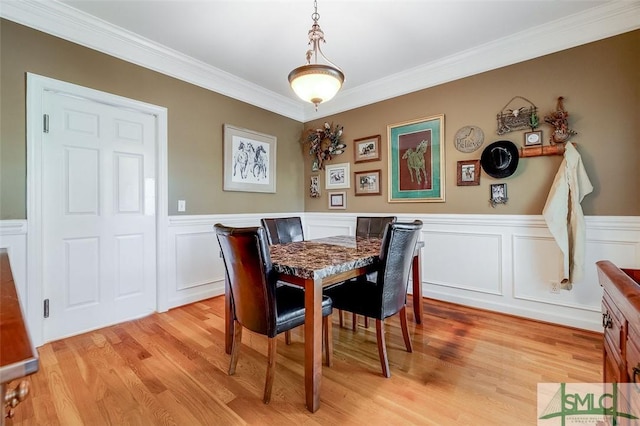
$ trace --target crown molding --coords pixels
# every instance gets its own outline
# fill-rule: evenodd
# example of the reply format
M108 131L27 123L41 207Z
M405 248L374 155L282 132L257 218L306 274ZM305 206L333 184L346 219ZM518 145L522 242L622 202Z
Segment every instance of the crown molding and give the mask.
M589 10L530 29L490 43L341 92L331 102L322 105L321 111L315 111L313 107L283 96L130 32L56 1L21 0L17 1L1 1L0 8L1 17L201 87L301 122L313 120L491 70L634 30L639 28L640 1L620 1L608 2Z
M102 20L56 1L19 0L21 1L0 1L0 16L4 18L143 67L147 68L264 109L302 122L304 118L302 104L202 62Z
M583 12L517 33L463 52L374 81L370 83L339 92L332 100L316 112L311 105L305 107L305 122L342 112L470 76L539 57L634 30L640 28L640 1L617 1L606 3Z

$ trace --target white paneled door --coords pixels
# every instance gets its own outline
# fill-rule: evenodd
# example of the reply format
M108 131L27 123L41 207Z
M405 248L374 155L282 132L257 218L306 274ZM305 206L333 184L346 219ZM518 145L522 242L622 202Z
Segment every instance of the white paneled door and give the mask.
M155 164L156 134L155 116L146 113L46 90L43 101L45 119L42 152L42 231L43 297L49 301L48 317L44 321L44 342L149 314L156 309L156 273Z

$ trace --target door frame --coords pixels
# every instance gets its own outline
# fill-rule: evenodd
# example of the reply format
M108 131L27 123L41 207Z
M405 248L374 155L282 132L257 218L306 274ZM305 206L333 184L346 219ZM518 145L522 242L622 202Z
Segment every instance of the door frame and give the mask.
M23 305L31 337L35 346L44 345L43 286L43 191L42 155L43 133L43 110L44 92L51 91L66 94L113 106L126 108L153 115L155 119L156 133L156 152L155 156L156 172L156 311L162 312L168 310L167 291L167 266L168 210L168 113L167 108L131 99L27 72L26 133L27 147L27 300Z

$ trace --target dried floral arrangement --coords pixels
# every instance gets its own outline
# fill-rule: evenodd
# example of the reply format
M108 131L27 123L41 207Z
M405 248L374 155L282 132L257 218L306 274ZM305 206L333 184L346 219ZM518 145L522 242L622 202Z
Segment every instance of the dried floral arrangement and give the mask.
M312 167L312 171L324 169L324 162L332 159L332 157L343 153L346 146L342 141L343 127L337 124L333 130L331 125L325 121L323 128L313 129L309 129L305 138L304 137L302 143L309 143L309 154L314 157Z
M557 100L556 111L549 114L544 117L544 121L552 126L554 129L550 137L550 144L559 143L563 143L568 141L570 137L576 135L577 132L569 128L568 121L569 113L564 109L563 102L564 98L560 96Z

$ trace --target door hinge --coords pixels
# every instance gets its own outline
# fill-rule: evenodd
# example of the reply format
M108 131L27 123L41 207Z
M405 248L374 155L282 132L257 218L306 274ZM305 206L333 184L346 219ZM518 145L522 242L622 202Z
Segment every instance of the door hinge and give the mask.
M49 116L48 114L44 114L43 117L43 132L45 133L49 133Z
M45 299L44 302L44 318L48 318L49 316L49 299Z

